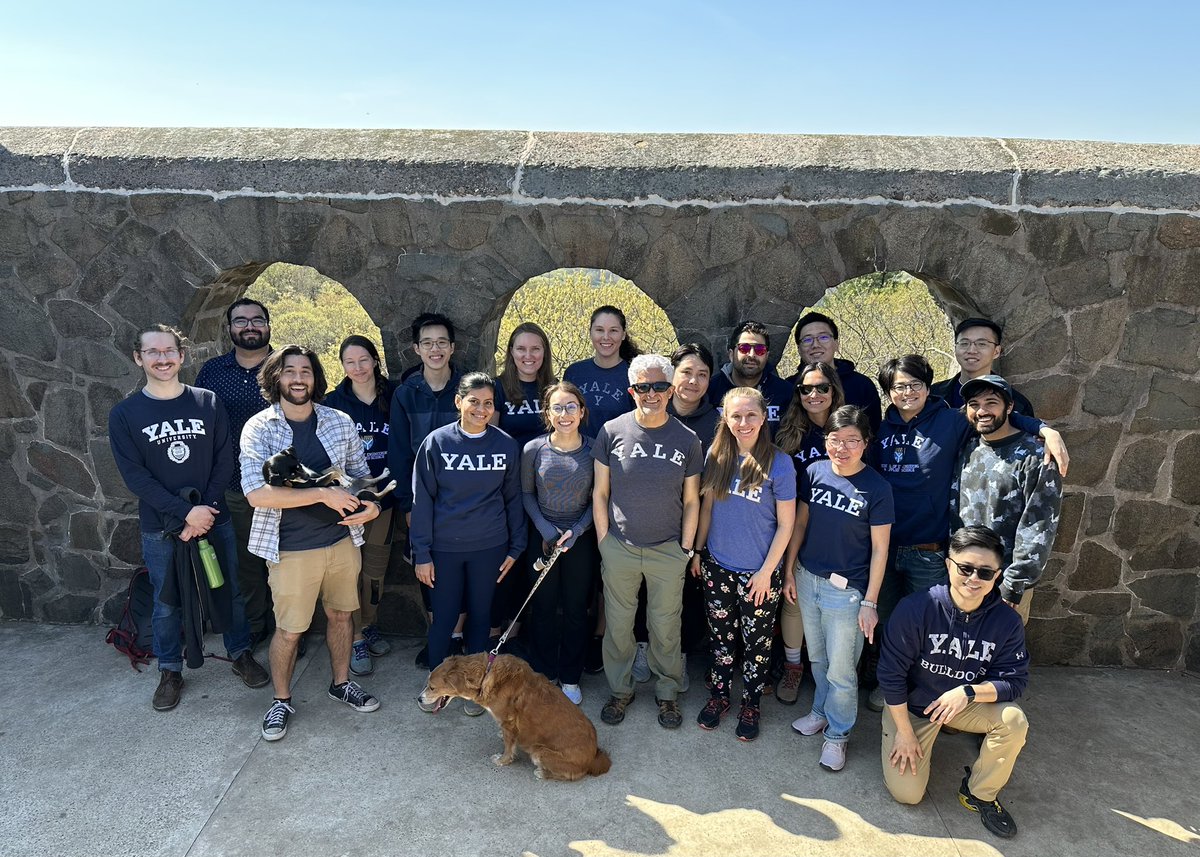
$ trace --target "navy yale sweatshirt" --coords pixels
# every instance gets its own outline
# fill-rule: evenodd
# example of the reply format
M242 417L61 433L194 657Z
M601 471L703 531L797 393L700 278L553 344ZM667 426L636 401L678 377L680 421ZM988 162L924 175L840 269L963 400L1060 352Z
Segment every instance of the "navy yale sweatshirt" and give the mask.
M422 443L417 453L413 480L414 498L410 539L415 563L432 562L432 552L468 552L508 545L507 555L515 558L525 549L527 537L521 492L520 451L515 440L500 429L490 425L481 437L468 437L457 422L434 430Z

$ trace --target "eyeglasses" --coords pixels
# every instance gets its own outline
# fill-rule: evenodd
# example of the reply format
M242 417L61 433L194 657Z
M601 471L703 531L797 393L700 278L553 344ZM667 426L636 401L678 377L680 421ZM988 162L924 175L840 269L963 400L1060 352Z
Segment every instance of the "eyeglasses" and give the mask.
M635 392L642 395L648 394L652 390L657 393L663 393L672 387L671 382L665 381L657 381L655 382L644 382L631 384L631 388Z
M834 338L830 335L826 334L821 334L819 335L801 337L800 344L804 346L811 346L818 343L824 345L829 343Z
M919 392L927 386L921 381L914 381L909 383L900 383L894 384L890 387L890 391L895 393Z
M257 329L265 328L269 326L269 322L267 318L260 316L251 318L235 318L230 321L230 327L236 329L244 329L251 326Z
M858 449L864 445L863 439L855 439L843 440L831 437L825 437L825 445L830 448L843 448L851 450Z
M180 356L180 350L172 348L160 351L155 349L139 349L139 352L142 356L151 360L163 359L172 360Z
M960 350L967 350L973 348L976 350L981 350L998 345L998 343L987 339L979 339L975 340L965 339L960 339L955 342L955 346Z
M436 347L438 350L445 350L451 346L452 342L448 339L423 339L418 342L418 347L424 350L430 350Z
M554 404L549 406L549 411L556 416L569 415L574 415L578 414L580 410L580 405L573 403L567 404Z
M768 346L764 344L754 343L738 343L736 349L740 354L747 355L752 353L758 356L764 356L768 351Z
M950 557L946 557L950 562L954 564L959 574L965 578L969 578L973 573L977 576L979 580L984 582L991 581L999 571L999 569L988 567L981 567L959 562Z
M819 383L817 384L802 384L798 385L799 392L804 396L812 395L814 392L821 395L826 395L830 393L831 388L831 384L827 383Z

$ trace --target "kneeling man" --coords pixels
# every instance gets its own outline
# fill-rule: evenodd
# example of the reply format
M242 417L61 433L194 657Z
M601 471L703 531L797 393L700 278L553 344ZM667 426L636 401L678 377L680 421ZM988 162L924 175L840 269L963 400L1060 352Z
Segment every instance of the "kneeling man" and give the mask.
M992 529L969 525L953 533L946 562L950 582L905 597L896 608L884 633L877 676L887 704L883 712L882 757L885 784L896 801L915 805L923 799L928 781L932 746L942 726L983 735L979 756L959 788L961 805L981 815L984 826L999 837L1009 838L1016 834L1016 823L998 800L998 793L1006 784L1026 739L1027 723L1023 710L1015 703L1028 682L1028 661L1022 620L997 591L998 576L1003 567L1003 543Z

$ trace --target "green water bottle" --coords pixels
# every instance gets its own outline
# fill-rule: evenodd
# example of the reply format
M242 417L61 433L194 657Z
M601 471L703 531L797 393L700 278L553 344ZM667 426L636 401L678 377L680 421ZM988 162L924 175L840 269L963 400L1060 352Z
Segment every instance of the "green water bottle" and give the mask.
M198 549L210 589L220 588L224 583L222 572L215 550L206 538L199 538L198 543Z

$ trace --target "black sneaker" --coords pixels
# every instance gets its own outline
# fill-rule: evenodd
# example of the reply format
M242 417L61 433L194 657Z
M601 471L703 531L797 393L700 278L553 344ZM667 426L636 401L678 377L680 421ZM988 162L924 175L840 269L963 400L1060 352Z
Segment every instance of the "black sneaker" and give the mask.
M415 660L415 665L420 668L428 670L429 666L428 657L428 645L426 644L418 653Z
M163 669L160 673L160 682L153 696L152 704L155 711L168 711L177 706L180 700L183 681L181 672Z
M603 672L604 668L602 652L602 637L593 635L586 649L584 671L589 674L597 674Z
M254 658L251 649L247 649L232 662L232 670L234 674L240 677L248 688L261 688L270 682L269 674Z
M261 731L263 739L269 742L280 740L286 735L289 715L296 712L290 704L290 700L283 700L275 699L271 707L266 714L263 720Z
M450 645L447 653L447 657L454 656L459 656L465 654L465 642L463 636L451 637Z
M711 696L704 707L697 716L697 722L701 728L707 731L715 730L719 725L722 717L730 709L730 702L727 698L720 696Z
M656 702L659 708L659 711L657 719L660 726L667 729L674 729L679 727L682 722L682 715L676 700L660 700L656 698Z
M967 809L980 814L983 825L996 836L1003 838L1012 838L1017 833L1017 827L1015 821L1005 808L997 800L987 801L982 800L972 795L968 787L968 781L971 771L968 766L958 794L960 803Z
M738 739L747 742L756 739L759 733L759 727L760 711L758 707L742 704L735 733Z
M625 716L625 710L632 701L635 695L631 694L628 696L611 696L602 708L601 713L601 720L605 723L611 725L616 725L622 722Z
M363 690L356 682L348 681L338 685L331 685L328 690L329 697L333 699L344 703L361 712L373 712L381 706L379 700Z

